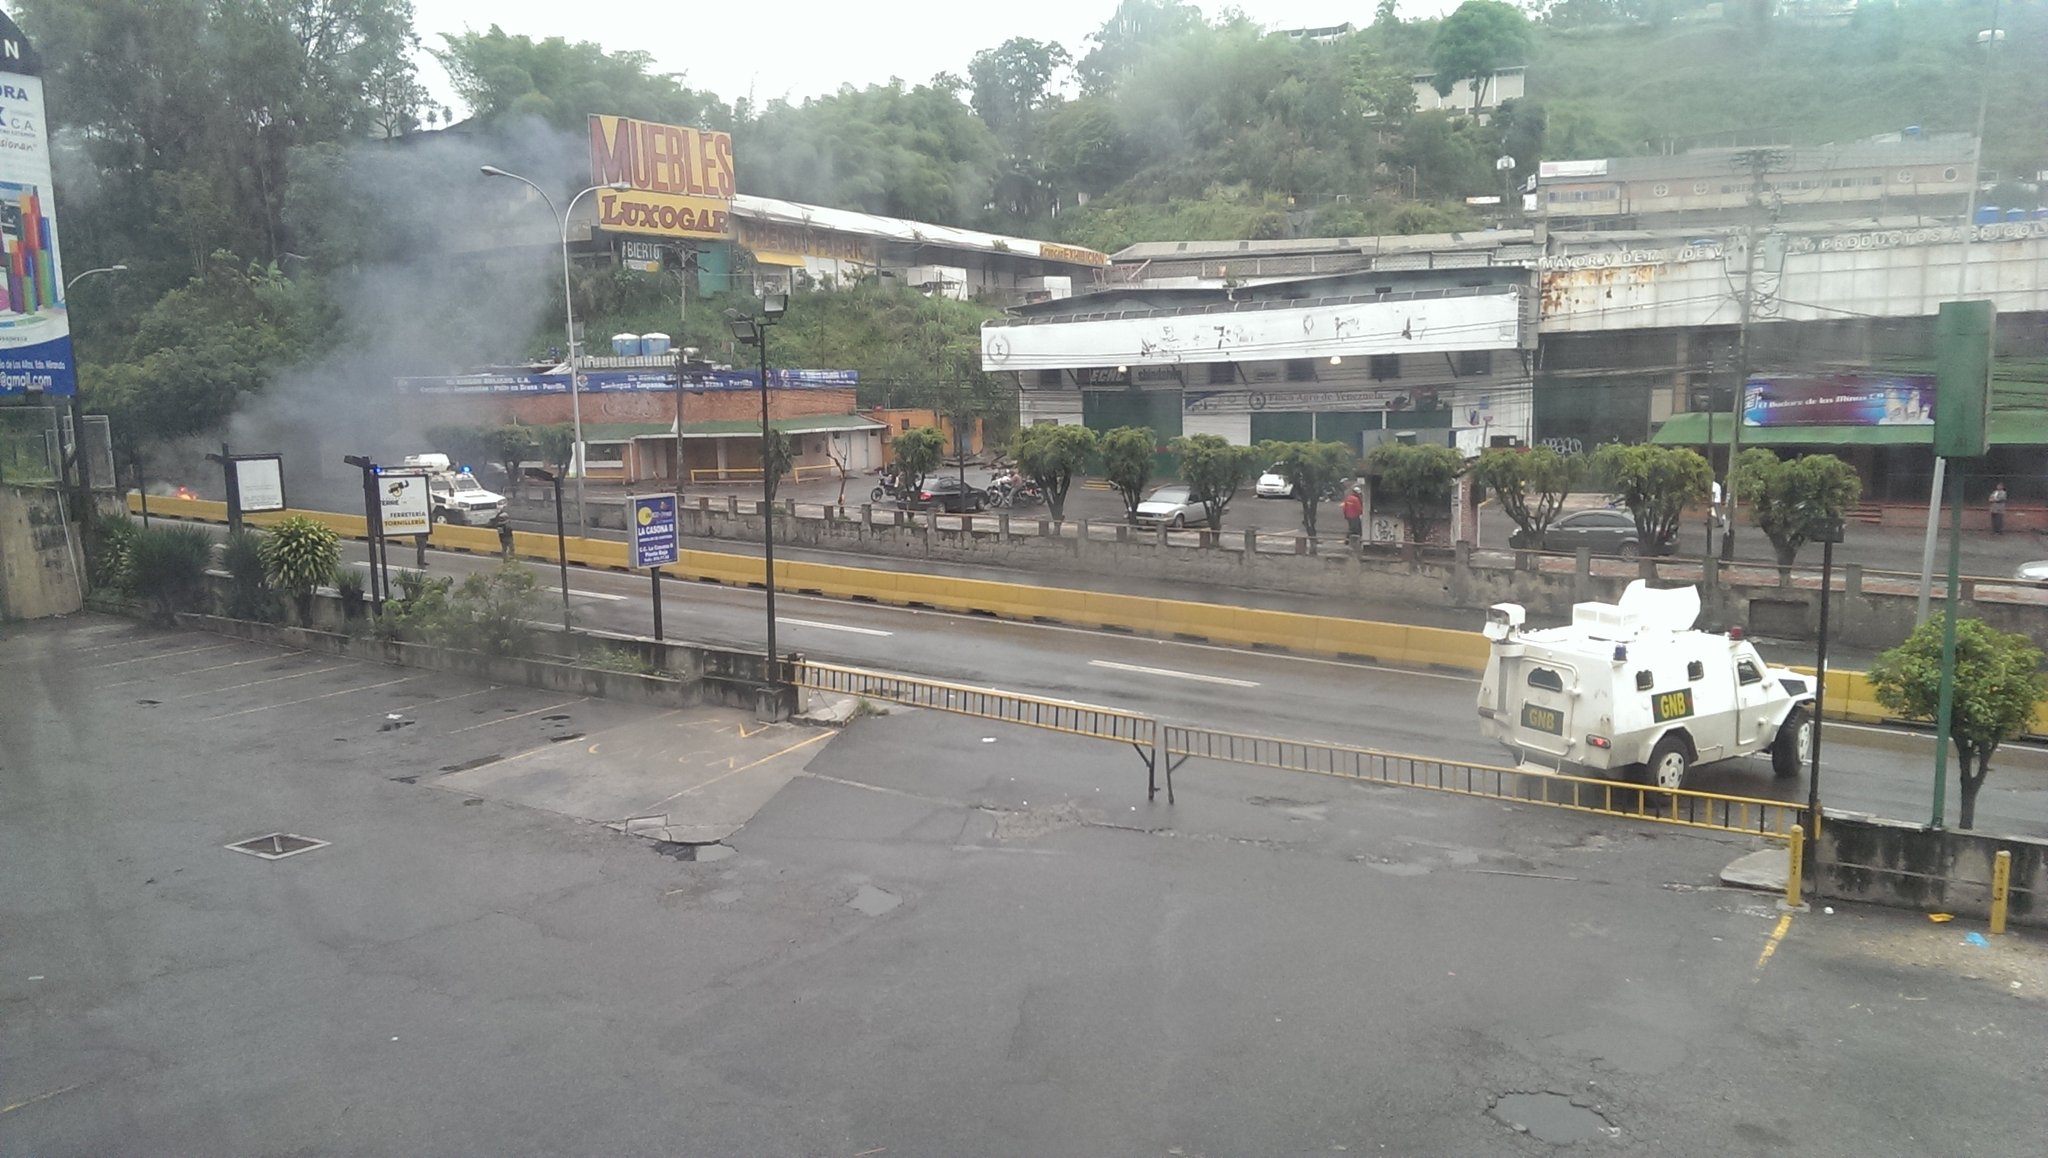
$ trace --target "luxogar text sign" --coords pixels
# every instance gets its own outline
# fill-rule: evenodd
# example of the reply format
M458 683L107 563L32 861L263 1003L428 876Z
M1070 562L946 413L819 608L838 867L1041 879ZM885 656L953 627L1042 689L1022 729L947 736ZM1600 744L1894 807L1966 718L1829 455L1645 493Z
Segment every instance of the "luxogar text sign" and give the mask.
M600 186L629 185L629 190L602 189L597 195L599 227L610 231L668 236L725 238L731 235L730 205L736 186L730 134L635 120L627 117L591 115L588 122L592 183Z
M633 539L633 565L637 568L653 568L677 562L679 558L676 497L671 495L635 497L631 500L631 528Z

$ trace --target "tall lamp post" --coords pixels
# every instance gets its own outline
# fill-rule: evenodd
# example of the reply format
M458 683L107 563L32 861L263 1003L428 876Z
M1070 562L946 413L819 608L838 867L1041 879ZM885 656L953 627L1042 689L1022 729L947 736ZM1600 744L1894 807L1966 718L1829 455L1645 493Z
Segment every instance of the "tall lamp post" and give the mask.
M550 484L553 490L557 520L558 544L558 561L563 608L563 624L565 636L565 646L572 645L569 584L566 560L566 540L561 478L557 473L542 468L527 467L524 473L527 478Z
M582 197L599 190L625 191L632 187L624 182L589 186L571 197L566 210L558 209L544 188L529 178L486 164L479 169L486 177L502 177L522 182L539 194L557 218L562 259L568 360L572 400L572 417L575 445L570 462L576 473L576 494L579 516L579 533L586 533L588 528L585 504L582 431L580 417L580 381L576 358L576 341L572 294L568 226L576 204Z
M777 323L786 311L788 297L785 292L764 295L761 311L752 317L733 309L726 310L725 315L734 337L743 344L755 346L759 354L761 413L761 451L763 482L764 553L764 587L766 595L766 679L771 684L775 683L777 656L774 567L774 483L772 447L773 432L770 424L767 347L767 329Z
M72 440L78 491L76 508L81 530L81 542L92 502L90 475L83 422L82 405L74 389L70 402L70 416L73 429ZM121 263L84 270L68 280L64 288L64 295L67 300L73 287L87 278L100 274L126 271L128 267ZM110 482L118 492L118 473L116 464L116 477ZM143 498L144 518L147 523L146 497ZM143 489L138 477L138 493Z

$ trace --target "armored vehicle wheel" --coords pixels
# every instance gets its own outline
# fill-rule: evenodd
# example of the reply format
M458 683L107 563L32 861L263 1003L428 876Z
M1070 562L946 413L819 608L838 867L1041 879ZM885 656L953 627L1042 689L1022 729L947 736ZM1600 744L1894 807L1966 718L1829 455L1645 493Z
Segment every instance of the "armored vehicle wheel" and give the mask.
M1811 764L1817 726L1809 708L1803 705L1793 708L1780 728L1771 746L1770 753L1774 774L1781 779L1794 777Z

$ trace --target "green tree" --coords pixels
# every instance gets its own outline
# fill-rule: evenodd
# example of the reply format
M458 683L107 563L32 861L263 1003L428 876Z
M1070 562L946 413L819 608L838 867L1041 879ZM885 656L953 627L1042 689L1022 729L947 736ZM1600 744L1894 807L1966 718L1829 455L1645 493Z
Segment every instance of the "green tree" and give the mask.
M925 426L898 433L889 444L894 464L905 489L918 489L924 481L943 461L946 443L945 434L935 427Z
M261 543L266 578L270 586L292 599L302 625L310 626L312 621L312 599L316 588L327 581L340 562L340 545L337 533L320 522L304 515L291 515L275 524Z
M575 449L574 429L571 424L558 423L532 427L535 444L535 452L544 463L559 476L566 477Z
M768 500L773 501L783 478L790 472L794 464L794 457L790 438L784 431L771 429L764 458L765 478L765 493Z
M1532 547L1541 545L1543 534L1583 475L1583 461L1575 456L1562 455L1547 446L1524 449L1492 449L1484 452L1471 464L1470 473L1475 485L1495 495L1506 513Z
M1958 620L1949 731L1956 751L1961 790L1958 823L1963 830L1973 828L1976 799L2000 743L2027 732L2038 706L2048 698L2048 680L2041 672L2043 653L2026 634L2001 632L1975 618ZM1939 614L1922 623L1903 643L1879 655L1867 676L1879 702L1889 710L1911 719L1933 719L1938 713L1945 619Z
M1685 509L1709 496L1712 480L1711 468L1704 458L1690 449L1642 444L1611 444L1600 447L1589 456L1590 473L1602 486L1619 495L1635 521L1642 549L1655 554L1674 541Z
M1321 501L1333 493L1341 480L1356 473L1357 458L1349 447L1339 442L1299 442L1267 441L1257 447L1260 456L1271 463L1271 471L1287 481L1302 512L1302 528L1312 539L1317 533L1317 515Z
M1135 521L1137 507L1142 500L1156 463L1157 435L1151 428L1124 426L1103 433L1098 440L1098 450L1102 460L1105 478L1117 492L1125 504L1127 521Z
M1530 40L1528 20L1518 8L1498 0L1466 0L1440 24L1430 53L1434 74L1432 82L1439 95L1448 95L1458 80L1470 80L1484 102L1485 88L1498 69L1525 62Z
M1120 0L1112 16L1088 40L1093 46L1075 66L1085 92L1099 92L1115 87L1135 68L1138 62L1176 38L1203 27L1200 9L1181 0Z
M1384 442L1372 449L1366 464L1374 477L1374 495L1387 497L1400 510L1410 542L1420 545L1428 542L1435 526L1447 518L1454 497L1456 480L1465 465L1457 450L1444 446Z
M1233 445L1220 436L1208 433L1177 437L1170 446L1179 459L1180 478L1190 487L1193 497L1203 505L1206 522L1211 530L1221 530L1223 516L1230 502L1255 469L1256 452L1252 447Z
M1013 453L1019 468L1044 493L1053 520L1062 520L1066 498L1074 476L1083 471L1090 457L1097 450L1098 440L1094 432L1082 426L1059 424L1045 424L1023 428L1015 439Z
M494 24L486 31L443 36L445 47L432 53L446 69L456 92L483 124L530 116L580 134L589 114L615 114L666 123L725 129L733 127L733 112L713 94L689 89L679 75L654 71L654 55L641 49L609 52L596 43L552 37L537 41L527 36L509 34Z
M538 452L538 441L534 427L509 424L479 429L475 460L497 463L504 472L508 491L521 481L524 462Z
M1791 567L1803 545L1831 526L1838 526L1862 493L1862 483L1854 468L1836 456L1820 453L1783 461L1767 448L1749 448L1740 455L1731 481L1738 505L1745 505L1772 544L1781 569Z

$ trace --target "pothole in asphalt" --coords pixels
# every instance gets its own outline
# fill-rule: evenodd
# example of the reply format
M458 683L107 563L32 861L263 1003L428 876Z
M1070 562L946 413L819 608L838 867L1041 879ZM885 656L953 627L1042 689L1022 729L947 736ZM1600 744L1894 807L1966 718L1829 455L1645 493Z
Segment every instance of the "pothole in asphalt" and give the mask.
M735 853L735 848L718 842L697 843L672 841L653 841L653 848L659 854L678 861L707 863L726 859Z
M1529 1093L1517 1092L1490 1099L1488 1114L1519 1133L1525 1133L1539 1141L1554 1145L1565 1145L1602 1137L1616 1137L1620 1130L1599 1112L1575 1102L1565 1095L1547 1092Z
M453 773L471 770L496 762L502 758L500 754L490 754L472 758L464 761L440 767L440 771L446 773Z
M901 904L901 898L897 895L869 884L863 884L854 897L847 902L849 906L869 916L881 916L891 911Z
M568 714L553 714L545 715L541 717L543 721L551 722L555 722L567 720L572 717Z
M548 737L550 742L557 743L581 739L585 734L581 732L574 732Z

